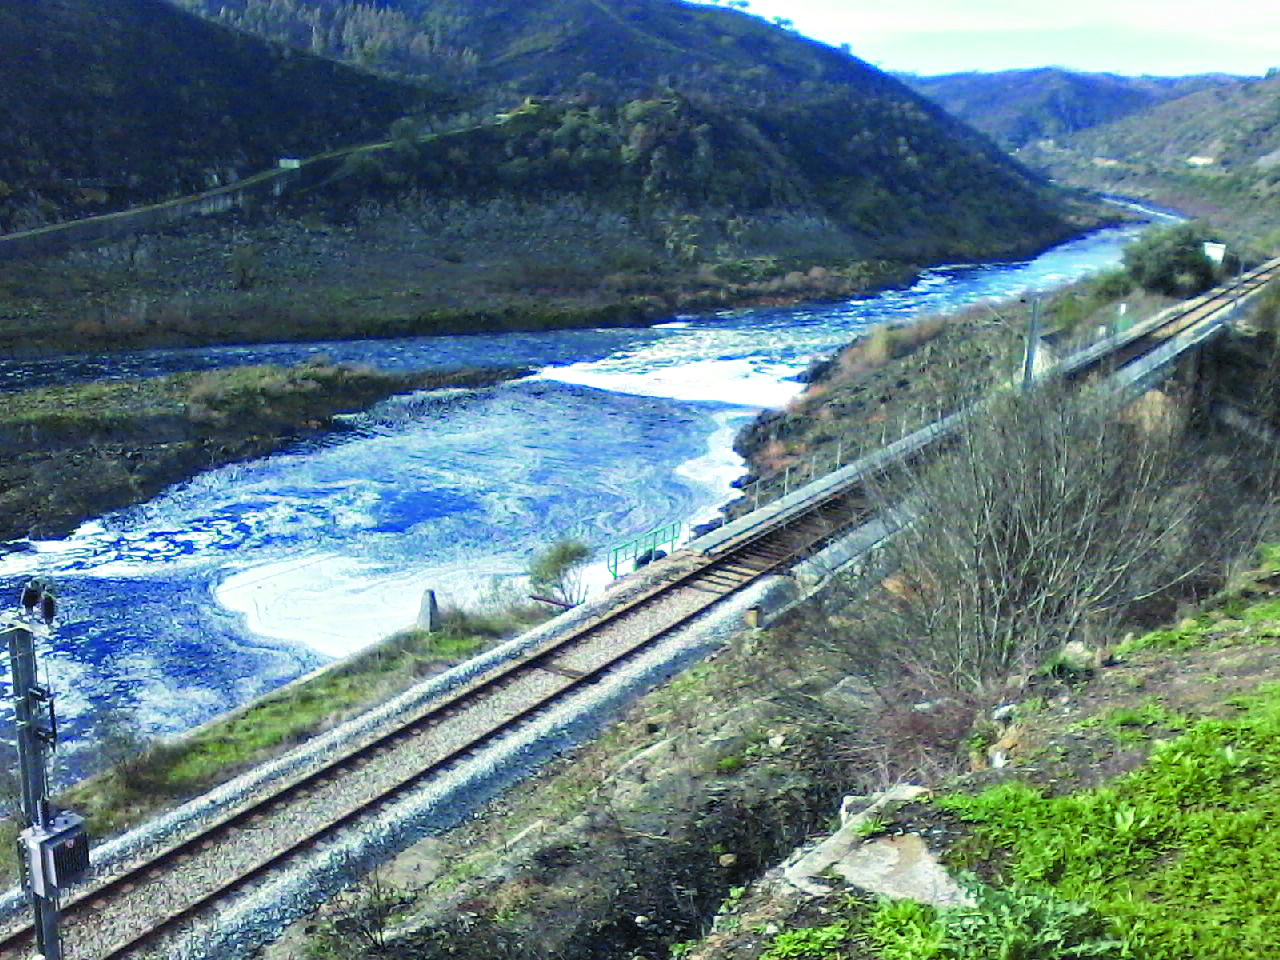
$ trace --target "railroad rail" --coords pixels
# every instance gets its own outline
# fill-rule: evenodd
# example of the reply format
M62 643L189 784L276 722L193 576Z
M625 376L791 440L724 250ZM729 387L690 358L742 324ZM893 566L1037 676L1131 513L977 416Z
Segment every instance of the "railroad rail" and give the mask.
M983 408L978 404L941 419L694 542L683 554L691 565L664 581L654 581L615 607L438 698L396 727L190 832L147 861L97 881L65 903L62 923L68 960L115 960L143 949L331 837L433 777L636 656L725 597L804 556L869 515L865 483L900 463L922 457ZM1112 369L1115 384L1134 386L1169 362L1161 353L1176 355L1222 326L1234 309L1280 272L1280 258L1219 288L1069 357L1051 373L1076 381L1102 369ZM0 960L29 955L33 937L29 926L8 931L0 940Z
M432 704L407 723L205 827L146 862L89 888L65 903L62 927L68 960L122 957L140 949L216 902L249 886L263 875L475 751L644 650L727 595L808 552L856 519L852 502L833 495L806 513L739 539L670 581L652 586L601 617L497 669ZM32 931L23 927L0 940L0 957L29 956ZM168 879L179 868L184 876L204 879L177 889ZM269 849L261 850L249 839L256 834L275 837ZM330 811L317 819L307 817L308 806Z
M1280 258L1275 258L1206 293L1178 304L1121 332L1105 338L1063 360L1051 373L1073 381L1107 370L1118 370L1158 348L1175 341L1200 327L1210 330L1220 329L1257 293L1271 280L1280 275Z

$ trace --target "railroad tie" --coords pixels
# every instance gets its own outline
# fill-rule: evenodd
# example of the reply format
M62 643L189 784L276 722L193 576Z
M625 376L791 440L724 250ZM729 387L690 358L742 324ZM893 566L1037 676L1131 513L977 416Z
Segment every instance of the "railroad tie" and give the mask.
M549 661L538 664L540 668L561 676L571 680L579 680L586 676L586 672L563 666Z

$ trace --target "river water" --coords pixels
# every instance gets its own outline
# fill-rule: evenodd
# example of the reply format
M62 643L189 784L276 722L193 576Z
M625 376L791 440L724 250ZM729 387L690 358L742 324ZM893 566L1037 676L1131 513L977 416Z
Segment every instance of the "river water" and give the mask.
M58 581L63 612L54 635L41 641L41 657L56 690L71 771L83 765L94 709L108 702L132 714L147 733L179 732L414 621L423 589L433 587L448 601L476 603L492 593L519 592L516 578L532 553L556 535L574 535L600 548L671 520L696 522L713 516L743 466L731 449L733 434L762 408L780 406L801 389L796 374L870 326L1061 284L1113 264L1142 227L1106 229L1021 263L936 268L910 287L855 302L682 317L652 328L168 351L0 365L0 387L265 362L294 363L316 355L392 369L514 364L537 369L534 376L490 389L415 394L352 417L349 431L250 463L213 470L144 504L86 524L65 540L19 544L0 560L0 588L16 599L19 580L37 571Z

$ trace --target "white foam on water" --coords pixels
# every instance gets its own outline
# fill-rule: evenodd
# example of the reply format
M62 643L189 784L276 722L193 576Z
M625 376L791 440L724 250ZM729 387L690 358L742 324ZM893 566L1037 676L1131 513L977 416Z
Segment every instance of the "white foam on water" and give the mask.
M706 452L701 456L687 461L676 468L676 474L688 479L704 488L709 494L707 505L688 518L688 525L693 526L718 518L720 514L720 506L724 503L734 481L747 471L746 461L733 450L733 442L739 430L747 420L735 411L724 411L714 416L718 428L708 437Z
M802 384L786 378L795 375L801 368L791 364L763 363L745 357L694 361L642 370L596 363L586 363L545 369L538 374L540 378L616 392L694 402L720 403L758 409L783 406L804 388Z
M258 565L229 575L214 588L214 595L221 606L240 615L252 633L289 643L304 645L326 656L338 658L360 651L381 639L416 624L424 591L434 589L441 604L474 607L485 604L494 582L514 578L521 570L513 557L500 555L471 557L451 563L391 570L351 556L318 552L309 556Z

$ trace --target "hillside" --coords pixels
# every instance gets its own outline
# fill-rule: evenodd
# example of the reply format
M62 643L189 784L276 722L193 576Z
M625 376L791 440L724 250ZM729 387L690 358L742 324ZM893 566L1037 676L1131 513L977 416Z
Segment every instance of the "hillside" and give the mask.
M1018 156L1063 180L1085 186L1148 198L1192 213L1217 219L1273 248L1280 237L1280 73L1268 77L1192 94L1103 126L1022 150Z
M233 25L371 66L410 66L409 50L425 52L415 65L417 75L467 88L476 103L534 95L572 104L644 112L647 104L675 95L707 143L693 170L710 182L683 203L712 202L741 211L799 203L818 208L858 234L876 234L881 253L928 258L1006 253L1051 233L1057 212L1037 180L999 154L988 141L862 60L738 11L665 0L467 0L392 0L377 9L319 0L180 0L185 6ZM662 133L649 123L609 123L610 141L591 148L646 152L647 140ZM554 152L573 131L565 129L556 143L521 145L520 153ZM786 185L786 196L757 189L762 176ZM665 142L663 151L674 162L677 147ZM508 181L524 178L508 168ZM599 113L587 126L602 127Z
M683 88L734 89L750 99L796 92L795 85L855 82L897 86L867 64L736 10L665 0L389 0L375 4L335 0L171 0L187 10L270 39L377 70L405 73L477 88L503 88L525 95L607 90L626 97L648 92L661 79Z
M230 55L290 69L327 70L342 83L314 87L336 111L353 90L388 93L375 111L356 103L316 146L328 146L359 127L371 138L387 130L393 139L308 166L305 183L270 209L201 220L68 267L61 259L0 268L1 340L19 349L43 349L45 341L88 348L520 329L644 322L681 310L847 296L903 279L927 263L1022 256L1099 222L982 136L898 82L852 56L735 10L686 5L675 0L391 3L374 10L300 0L230 4L221 18L294 43L310 18L344 13L346 22L312 23L317 49L340 37L365 52L351 58L377 66L371 52L417 49L442 68L409 70L430 94L422 110L400 109L407 88L354 74L299 52L286 55L253 39L227 40L229 60L203 59L209 82L241 70L245 93L264 83L266 96L245 98L272 136L254 139L259 126L215 123L216 143L195 138L212 120L183 120L185 154L159 165L173 147L165 126L134 130L139 155L103 162L95 174L113 185L156 169L203 188L224 146L240 164L270 166L281 153L302 154L313 114L296 111L274 129L271 80ZM157 39L155 55L140 40L132 60L169 64L170 41ZM402 38L352 28L355 23L414 25ZM35 158L57 155L57 137L43 129ZM225 27L205 24L208 37L228 39Z
M335 146L376 138L395 118L416 108L423 96L417 88L370 77L321 58L298 54L205 22L158 0L41 0L0 0L0 86L6 93L0 108L0 231L9 231L209 188L274 165L280 156L307 155Z
M1239 82L1239 78L1215 74L1178 77L1128 76L1100 73L1083 73L1054 67L985 73L969 72L934 76L898 75L907 85L1011 150L1044 138L1054 138L1104 124L1201 90L1228 87Z

